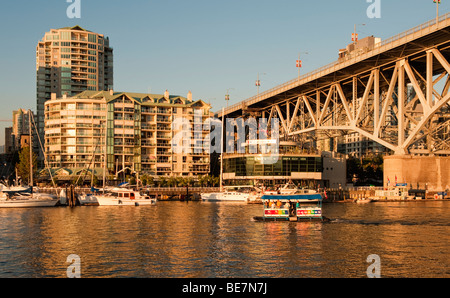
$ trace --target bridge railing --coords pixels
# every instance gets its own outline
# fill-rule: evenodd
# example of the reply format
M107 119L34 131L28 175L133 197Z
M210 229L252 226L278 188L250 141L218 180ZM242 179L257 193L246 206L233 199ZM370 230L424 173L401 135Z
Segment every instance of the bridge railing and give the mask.
M340 64L348 62L347 60L342 61L338 60L338 61L333 62L314 70L299 77L277 86L263 92L239 103L234 104L224 110L226 115L228 111L233 111L244 104L248 106L258 101L265 96L269 95L271 93L279 93L292 88L292 84L296 84L297 86L301 85L301 81L311 77L317 74L326 70L330 70ZM379 44L375 45L359 55L360 56L377 48L383 47L388 48L394 44L401 39L410 36L414 34L414 38L416 38L432 31L432 27L436 25L436 19L434 19L429 21L403 32L384 40ZM445 21L450 18L450 12L439 17L439 23ZM420 32L420 35L415 33ZM439 28L435 28L436 31ZM218 113L221 115L221 112Z

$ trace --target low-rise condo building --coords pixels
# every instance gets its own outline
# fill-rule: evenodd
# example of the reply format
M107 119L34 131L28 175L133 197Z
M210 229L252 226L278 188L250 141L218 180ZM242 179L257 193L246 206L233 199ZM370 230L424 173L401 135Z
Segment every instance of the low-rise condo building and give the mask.
M164 95L123 92L116 92L112 91L85 91L75 96L57 98L54 94L51 100L45 103L45 145L46 157L49 167L66 175L79 175L84 171L94 170L97 176L101 176L104 169L108 175L118 175L118 173L133 172L155 176L195 176L208 174L210 169L209 152L203 149L204 142L209 140L209 125L202 125L210 116L210 106L201 100L193 101L190 91L187 98L176 95L169 95L167 90ZM176 150L177 144L171 141L178 138L185 150ZM173 125L180 122L183 125Z

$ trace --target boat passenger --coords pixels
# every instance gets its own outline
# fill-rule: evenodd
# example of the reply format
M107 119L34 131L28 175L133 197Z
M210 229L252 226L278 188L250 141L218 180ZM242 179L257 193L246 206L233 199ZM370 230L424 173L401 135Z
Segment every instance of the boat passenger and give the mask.
M271 207L272 209L276 208L276 203L273 201L272 200Z
M286 203L284 206L285 209L289 209L290 208L290 204L289 201L287 202Z
M283 203L279 200L277 200L277 204L276 204L278 208L281 208L282 204Z

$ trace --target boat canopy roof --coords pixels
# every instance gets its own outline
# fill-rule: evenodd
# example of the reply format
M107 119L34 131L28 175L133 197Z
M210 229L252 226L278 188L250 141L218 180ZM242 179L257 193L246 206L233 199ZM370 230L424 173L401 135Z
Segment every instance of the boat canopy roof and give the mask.
M288 194L284 195L280 194L274 195L264 195L260 198L264 201L271 200L275 201L279 200L285 202L289 201L294 202L307 202L318 201L322 201L322 197L321 194L316 193L318 194Z

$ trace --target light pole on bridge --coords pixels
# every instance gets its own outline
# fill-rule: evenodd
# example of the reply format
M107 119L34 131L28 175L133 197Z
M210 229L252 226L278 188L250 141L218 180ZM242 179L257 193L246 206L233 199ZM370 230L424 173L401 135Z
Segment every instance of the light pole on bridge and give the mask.
M358 39L358 34L356 33L356 29L357 25L365 26L364 22L363 24L355 24L354 27L354 33L352 35L352 40L355 47L356 50L356 43Z
M234 90L234 88L229 88L228 87L227 92L225 96L225 98L227 105L226 103L227 110L228 108L228 103L230 99L229 90Z
M259 95L259 88L261 84L259 77L260 73L258 73L256 82L255 84L257 88L257 95ZM266 73L262 73L262 75L266 75Z
M302 53L305 54L310 54L307 52L300 52L298 58L298 60L296 62L296 66L298 69L298 82L300 79L300 70L302 66L302 61L300 60L300 56Z
M441 0L433 0L434 3L436 3L436 26L438 26L439 20L439 5L441 2Z

